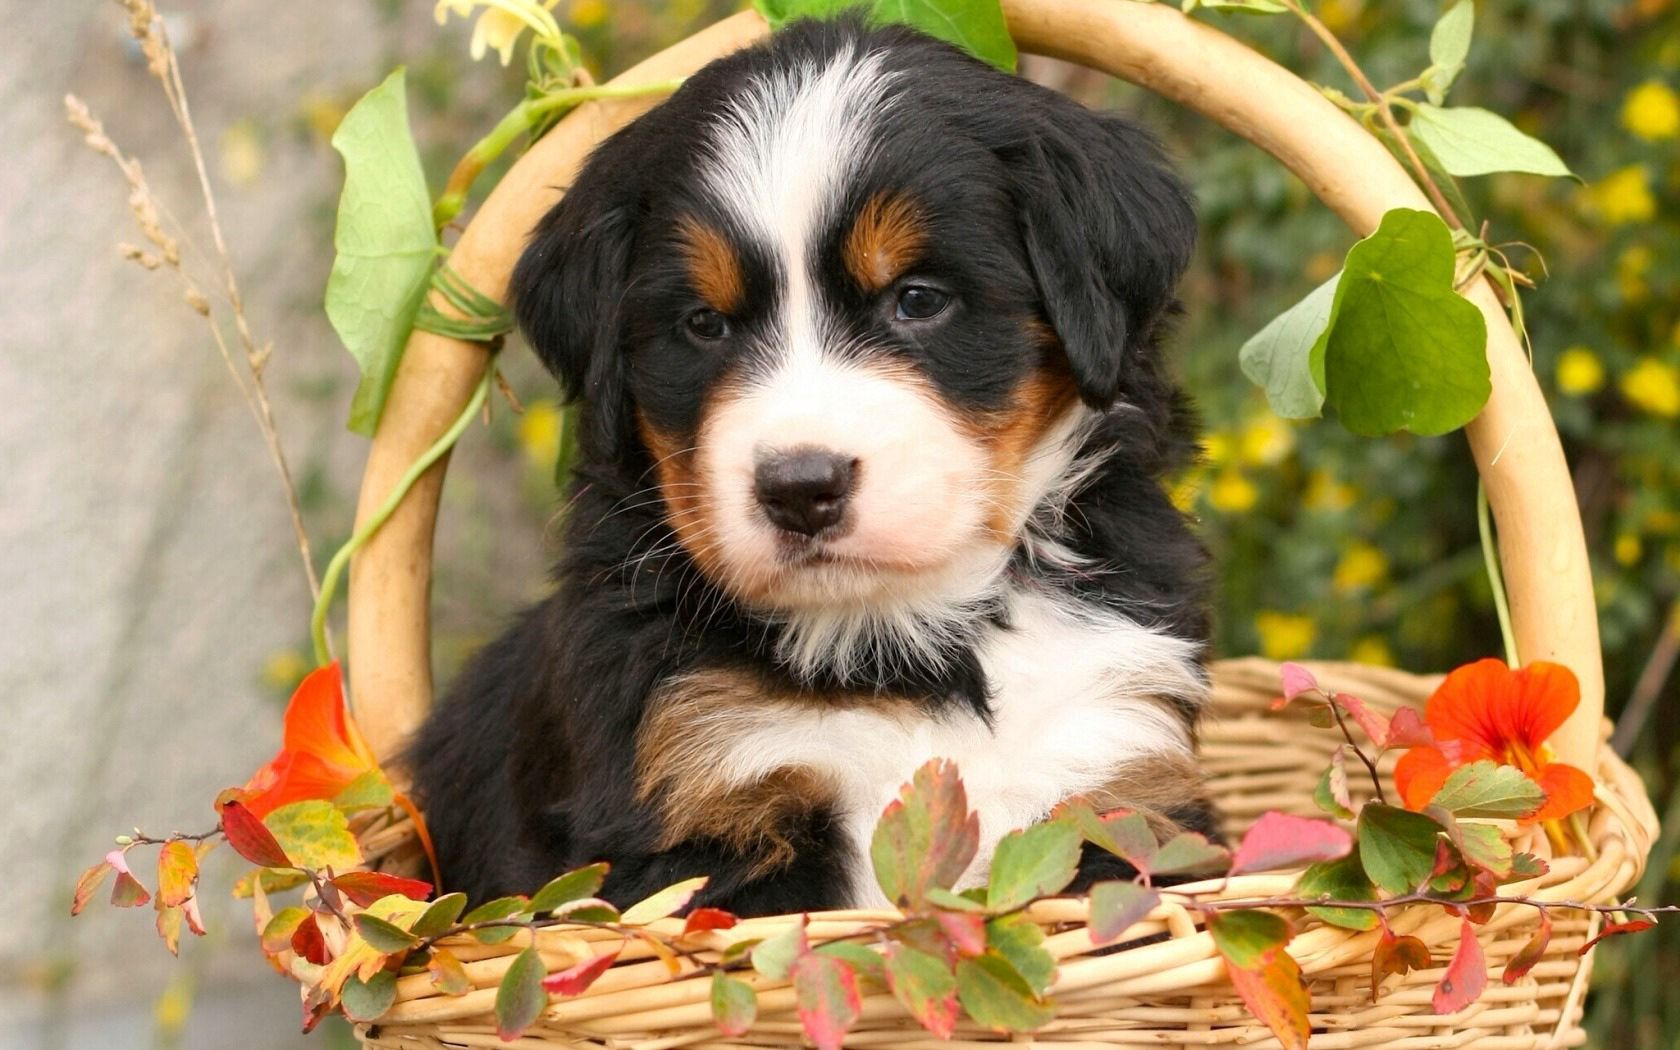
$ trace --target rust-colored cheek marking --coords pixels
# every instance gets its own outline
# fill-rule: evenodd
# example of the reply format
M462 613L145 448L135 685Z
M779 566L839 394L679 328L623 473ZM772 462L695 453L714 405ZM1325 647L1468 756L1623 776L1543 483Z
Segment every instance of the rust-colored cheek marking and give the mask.
M680 223L679 232L684 259L691 282L706 304L720 313L729 314L739 311L745 302L745 280L739 256L721 232L691 216Z
M1023 484L1025 467L1034 449L1078 401L1077 389L1065 365L1057 359L1038 367L1017 386L1010 407L992 416L985 432L991 471L992 509L985 524L999 542L1013 542L1016 523L1025 509L1020 503L1028 497Z
M656 427L638 408L637 415L638 431L654 462L654 473L666 510L667 521L684 547L704 570L711 571L718 568L715 546L705 541L713 531L710 512L713 501L703 496L705 481L697 467L695 450L684 445L678 436Z
M859 213L845 240L842 253L845 267L861 288L872 294L886 288L915 264L924 246L926 234L919 211L911 200L901 195L881 193L872 196Z

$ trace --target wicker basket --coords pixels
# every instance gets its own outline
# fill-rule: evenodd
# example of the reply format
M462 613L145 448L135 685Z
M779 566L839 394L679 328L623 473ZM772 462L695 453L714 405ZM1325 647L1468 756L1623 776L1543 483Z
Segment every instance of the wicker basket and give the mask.
M1549 874L1516 890L1545 899L1608 901L1638 881L1657 823L1639 780L1603 744L1602 669L1586 547L1561 446L1526 357L1490 287L1480 278L1465 291L1487 318L1493 397L1467 434L1497 519L1517 642L1525 659L1552 659L1574 669L1582 684L1582 705L1551 742L1563 760L1595 772L1597 791L1589 826L1597 858L1554 857ZM1164 5L1107 0L1005 0L1011 30L1023 50L1070 60L1124 78L1209 116L1277 157L1362 235L1391 207L1430 208L1421 192L1378 142L1303 81L1235 40ZM456 998L438 995L424 974L399 980L397 1002L380 1022L357 1031L369 1047L581 1046L654 1048L798 1045L792 990L753 973L760 1018L747 1035L725 1040L711 1024L705 979L669 976L664 964L633 944L583 996L551 1003L540 1022L513 1045L498 1040L491 1017L496 983L528 936L499 945L453 944L477 990ZM1576 957L1597 919L1561 917L1545 959L1512 987L1494 983L1470 1008L1449 1017L1429 1012L1438 968L1389 979L1376 1003L1368 988L1375 933L1358 933L1305 921L1290 948L1312 985L1314 1046L1531 1048L1580 1045L1585 1037L1579 1025L1591 958ZM1210 940L1181 907L1163 904L1135 932L1167 935L1123 952L1098 952L1085 929L1085 901L1043 901L1031 909L1060 965L1053 986L1058 1018L1025 1041L1102 1047L1278 1046L1238 1000ZM432 537L444 469L441 464L420 482L351 566L351 689L358 720L376 752L389 756L422 719L431 699L428 604ZM1215 665L1215 715L1203 737L1211 788L1235 834L1266 809L1311 813L1311 793L1334 740L1266 707L1277 691L1276 667L1261 660L1237 660ZM526 234L575 174L590 146L650 106L646 100L592 102L569 115L507 174L461 236L450 262L471 285L494 294L503 289ZM411 338L370 454L359 505L364 519L461 410L487 363L484 347L417 330ZM680 76L766 33L759 16L745 12L721 22L626 72L618 83L640 83ZM869 995L848 1046L940 1047L997 1042L1007 1038L966 1025L946 1044L920 1030L889 994ZM1381 708L1422 703L1434 679L1346 664L1316 667L1325 685L1357 693ZM1533 910L1507 906L1477 932L1495 969L1527 941L1535 922ZM535 935L551 971L608 947L594 931L554 927ZM1395 930L1420 936L1444 960L1459 922L1439 908L1419 907L1394 917ZM813 916L812 941L847 935L882 915L850 911ZM1236 877L1217 891L1224 897L1272 895L1292 888L1288 874ZM716 950L796 921L781 916L704 934ZM370 858L410 848L401 823L364 830ZM1520 848L1549 857L1545 835L1512 829Z

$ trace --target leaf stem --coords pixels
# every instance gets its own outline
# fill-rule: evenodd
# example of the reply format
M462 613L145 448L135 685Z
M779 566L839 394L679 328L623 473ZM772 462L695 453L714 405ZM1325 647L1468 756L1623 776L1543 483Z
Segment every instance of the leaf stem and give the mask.
M409 467L377 510L334 555L323 575L320 594L311 617L311 632L317 664L329 663L332 657L327 647L326 620L341 576L350 559L396 510L415 482L450 451L481 408L491 386L494 366L492 362L486 365L485 371L464 409L447 431Z
M1348 745L1366 767L1373 785L1375 800L1380 804L1387 804L1381 782L1381 778L1374 761L1361 749L1354 739L1345 721L1341 707L1334 695L1328 695L1330 709Z
M1484 484L1478 482L1477 493L1477 519L1484 562L1505 649L1507 662L1513 668L1520 666L1518 650L1514 636L1508 598L1504 583L1498 551L1493 539L1490 509Z
M1463 227L1464 223L1456 213L1416 152L1404 130L1394 118L1389 103L1390 97L1377 89L1347 50L1329 29L1297 0L1283 0L1288 7L1326 47L1342 66L1369 101L1375 104L1377 117L1393 137L1413 170L1415 179L1428 195L1441 216L1450 226Z

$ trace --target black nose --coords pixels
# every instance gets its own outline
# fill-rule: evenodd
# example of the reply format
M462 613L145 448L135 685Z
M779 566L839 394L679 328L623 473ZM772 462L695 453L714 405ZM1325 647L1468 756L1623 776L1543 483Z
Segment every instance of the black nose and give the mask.
M770 521L781 529L801 535L812 536L841 522L854 480L855 459L823 449L806 448L770 454L759 459L755 475L755 495Z

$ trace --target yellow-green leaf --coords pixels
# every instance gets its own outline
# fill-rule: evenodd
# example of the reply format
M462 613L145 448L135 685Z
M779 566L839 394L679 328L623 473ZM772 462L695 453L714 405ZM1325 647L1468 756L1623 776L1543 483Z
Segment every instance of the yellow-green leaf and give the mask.
M349 424L352 431L371 436L378 422L416 313L425 293L438 250L429 194L408 122L404 72L400 67L348 111L330 142L345 160L346 175L334 235L335 257L324 301L328 318L361 370L362 379L353 400Z
M354 836L350 831L345 814L331 802L323 800L305 800L281 806L268 814L262 821L296 867L318 871L330 868L337 872L346 871L360 864L362 857Z

